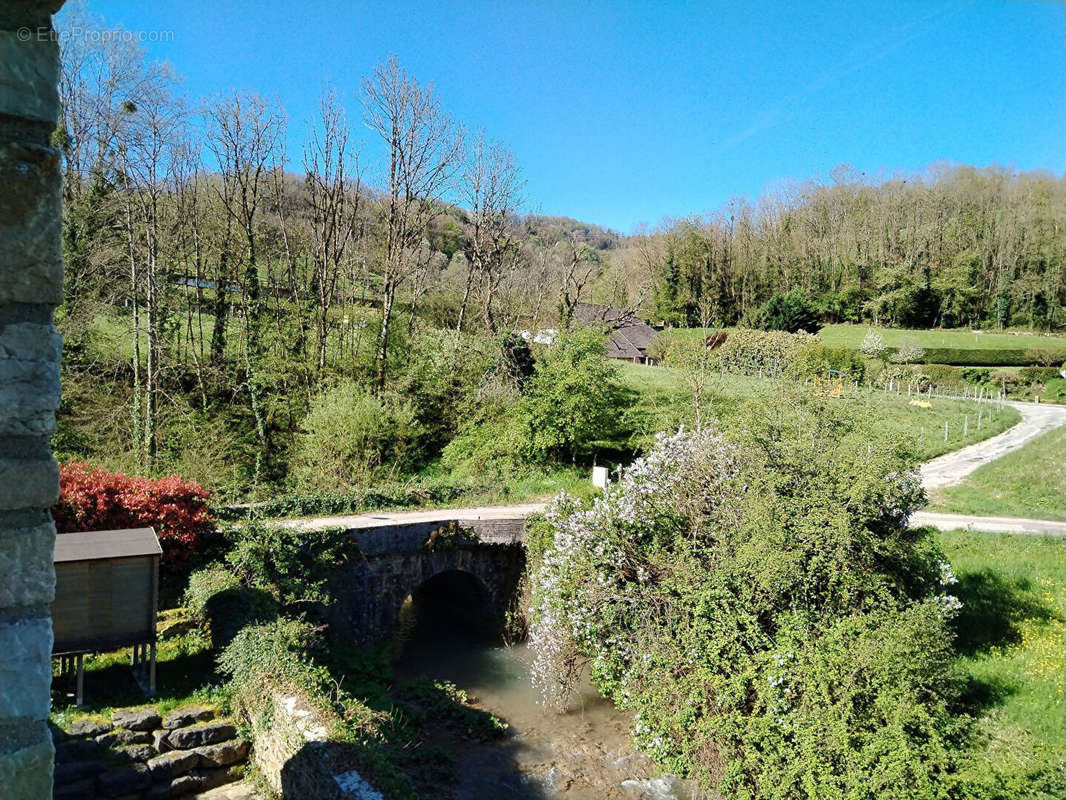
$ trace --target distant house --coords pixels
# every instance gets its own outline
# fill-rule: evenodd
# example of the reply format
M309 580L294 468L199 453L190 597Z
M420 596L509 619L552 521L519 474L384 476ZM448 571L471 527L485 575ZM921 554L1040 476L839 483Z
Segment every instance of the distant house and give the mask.
M639 364L654 364L656 360L649 355L648 349L656 334L655 329L631 312L614 307L588 303L578 303L573 311L576 324L587 326L600 326L608 330L610 338L607 344L606 356Z

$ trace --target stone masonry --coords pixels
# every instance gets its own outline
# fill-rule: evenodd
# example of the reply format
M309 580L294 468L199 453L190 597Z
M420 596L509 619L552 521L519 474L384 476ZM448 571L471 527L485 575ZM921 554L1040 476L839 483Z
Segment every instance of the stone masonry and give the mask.
M164 716L151 707L116 711L109 720L86 718L69 725L65 731L54 728L56 754L54 800L80 800L84 798L122 798L126 800L161 800L197 794L241 779L249 752L249 743L237 738L237 728L230 720L216 719L214 710L203 707L186 707L173 710Z
M52 626L48 607L54 596L53 548L55 531L49 510L58 497L58 469L49 449L59 400L60 339L53 326L53 310L60 301L62 285L60 153L49 144L57 121L59 58L57 41L51 35L51 18L63 0L5 0L0 5L0 796L6 800L39 800L52 796L53 744L46 722L50 706Z

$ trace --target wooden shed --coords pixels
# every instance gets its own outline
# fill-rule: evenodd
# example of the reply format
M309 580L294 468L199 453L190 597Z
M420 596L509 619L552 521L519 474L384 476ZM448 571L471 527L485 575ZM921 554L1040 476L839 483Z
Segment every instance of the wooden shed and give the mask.
M62 657L66 666L77 670L77 704L82 702L82 656L87 653L133 647L133 666L142 668L150 696L155 692L155 657L160 547L153 528L57 534L55 547L56 595L51 608L54 634L53 656Z

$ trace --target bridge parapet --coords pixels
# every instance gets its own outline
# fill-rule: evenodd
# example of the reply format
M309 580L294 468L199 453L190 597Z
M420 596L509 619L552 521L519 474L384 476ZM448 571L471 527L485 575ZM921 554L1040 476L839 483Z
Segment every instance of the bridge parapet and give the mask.
M433 531L452 526L471 531L480 543L523 546L525 520L521 518L509 519L459 519L426 521L400 522L383 520L381 524L348 529L363 555L374 556L389 553L410 553L421 549Z

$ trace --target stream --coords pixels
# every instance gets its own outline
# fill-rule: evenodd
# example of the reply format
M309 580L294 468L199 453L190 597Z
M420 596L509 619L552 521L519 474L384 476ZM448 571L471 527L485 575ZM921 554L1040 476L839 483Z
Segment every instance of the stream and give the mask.
M441 604L439 613L419 612L413 630L394 667L398 681L423 676L452 682L472 696L474 707L495 714L510 726L503 739L481 742L453 733L437 743L453 753L459 780L454 795L462 800L510 799L529 800L694 800L700 794L685 782L660 772L650 759L634 750L629 733L633 714L616 709L586 682L576 690L565 713L542 708L530 683L531 650L524 644L503 647L496 638L455 626L457 607Z

